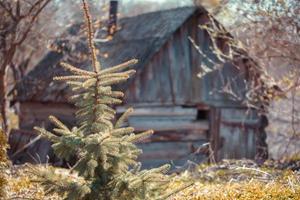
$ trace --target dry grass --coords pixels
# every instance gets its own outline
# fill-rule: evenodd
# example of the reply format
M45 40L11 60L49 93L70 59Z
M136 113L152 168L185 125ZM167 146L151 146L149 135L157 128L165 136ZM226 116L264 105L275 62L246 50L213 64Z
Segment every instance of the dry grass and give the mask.
M6 191L7 179L5 175L5 171L7 168L8 161L7 158L6 154L6 150L8 146L7 143L7 139L5 135L0 128L0 199L5 197L6 195Z
M294 185L296 183L292 183L293 185L291 185L287 182L285 183L274 181L267 183L255 180L251 181L245 181L237 183L236 182L222 183L205 183L197 182L191 187L181 192L174 197L173 196L173 200L232 200L257 200L255 199L264 200L300 200L300 190L299 185Z
M254 163L250 161L226 161L218 165L203 165L198 167L192 172L185 172L180 176L176 177L173 184L177 185L192 180L194 181L194 185L177 194L172 200L257 200L300 200L300 173L289 170L279 170L271 168L259 167Z
M202 165L194 167L190 172L186 171L175 177L171 186L178 186L191 181L195 182L192 186L182 191L169 199L174 200L257 200L300 200L300 173L295 171L287 170L278 170L270 168L256 166L252 161L226 161L217 165ZM37 183L31 181L29 177L28 168L23 166L18 167L14 166L8 173L9 185L9 199L56 200L60 200L59 196L53 196L45 195L41 186Z
M10 199L19 200L50 200L60 200L62 199L57 196L45 195L43 188L41 187L39 183L32 181L32 174L28 172L29 169L25 166L12 166L9 171L7 171L9 193L8 191L8 200Z

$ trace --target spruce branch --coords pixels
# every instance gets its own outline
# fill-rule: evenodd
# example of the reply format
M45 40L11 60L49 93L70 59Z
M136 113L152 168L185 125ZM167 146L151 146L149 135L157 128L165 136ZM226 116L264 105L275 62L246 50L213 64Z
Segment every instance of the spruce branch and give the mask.
M113 91L110 95L111 97L116 98L120 98L124 97L124 93L120 91Z
M61 62L60 65L65 69L73 73L78 75L82 75L95 76L96 74L97 73L85 70L80 69L69 64L64 62Z
M44 129L39 127L34 127L34 130L36 130L38 134L54 143L57 142L59 142L59 137Z
M56 168L48 166L47 167L35 166L30 165L29 167L32 171L29 171L37 177L33 181L39 183L43 185L45 189L45 193L48 194L55 192L61 195L64 199L69 200L80 199L82 199L86 194L90 193L90 190L89 183L84 180L83 178L79 177L75 174L70 174L67 170L63 170L63 173L59 172Z
M89 46L91 58L92 60L92 65L94 69L95 73L99 73L100 69L101 71L101 66L97 59L96 49L93 41L94 37L94 33L93 28L91 16L89 11L89 7L87 3L86 4L86 0L82 0L82 2L85 18L87 26L87 34Z
M65 125L54 116L50 115L49 118L49 119L53 124L62 129L68 131L70 131Z
M133 107L132 109L131 107L127 109L117 121L115 124L115 128L120 128L123 124L128 118L131 113L133 112Z
M108 69L100 70L102 71L98 74L101 75L111 73L118 72L126 69L138 63L138 60L137 59L134 59L130 60L121 64L111 67L107 68Z
M101 80L99 83L99 86L106 86L120 83L125 81L129 79L129 76L128 75L124 75L126 76L119 77L108 79Z
M102 74L98 75L101 76L98 78L102 79L115 77L119 77L130 76L134 75L136 72L135 70L130 70L120 73L112 73L106 74L108 73Z
M120 136L127 135L134 132L134 128L130 127L125 127L127 128L121 128L115 129L110 133L115 136Z
M136 143L141 142L147 138L148 138L153 135L154 131L152 130L148 130L146 131L145 131L141 133L133 135L129 140L131 142Z
M64 81L68 80L66 81L77 80L84 79L88 79L91 77L87 75L72 75L68 76L57 76L52 79L60 81Z

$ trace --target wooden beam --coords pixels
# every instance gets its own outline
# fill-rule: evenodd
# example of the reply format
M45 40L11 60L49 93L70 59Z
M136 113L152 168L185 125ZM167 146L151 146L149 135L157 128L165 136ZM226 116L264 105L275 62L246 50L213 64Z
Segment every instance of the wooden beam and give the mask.
M143 142L187 142L193 142L201 140L206 140L208 139L208 135L207 131L187 130L175 130L171 131L155 131L153 135L149 138L145 139Z
M145 130L152 129L156 131L176 131L189 130L201 132L206 131L209 129L209 124L207 120L199 121L191 121L166 119L162 119L156 118L158 119L153 119L149 118L149 119L134 118L130 118L129 121L129 125L133 127L137 130Z

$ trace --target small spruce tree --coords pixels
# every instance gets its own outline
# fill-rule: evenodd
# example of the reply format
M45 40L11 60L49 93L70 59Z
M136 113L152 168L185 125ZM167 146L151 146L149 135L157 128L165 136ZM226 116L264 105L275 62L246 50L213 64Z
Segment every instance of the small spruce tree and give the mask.
M39 178L38 180L45 186L46 192L53 193L59 193L64 199L73 200L81 199L86 200L144 200L165 199L183 188L176 188L166 193L171 177L165 174L171 166L165 165L158 168L147 170L140 170L141 164L137 162L137 158L143 152L134 144L153 134L152 130L147 131L137 134L134 133L134 128L130 127L123 127L124 122L133 110L131 107L117 120L115 120L116 112L113 108L114 105L122 103L121 98L125 95L120 91L113 91L112 86L125 81L136 72L128 68L137 63L135 59L110 68L102 69L100 63L97 59L95 48L93 41L93 29L87 3L82 0L84 13L86 19L88 40L93 71L89 71L83 70L66 63L61 63L62 67L71 72L73 75L55 77L54 79L60 81L64 81L73 89L74 95L70 98L77 108L76 117L79 125L70 129L66 126L54 116L50 116L49 120L56 126L51 133L43 128L35 127L39 134L53 142L52 146L57 156L67 160L76 156L78 159L77 163L69 170L65 173L60 172L52 167L33 167L34 172Z

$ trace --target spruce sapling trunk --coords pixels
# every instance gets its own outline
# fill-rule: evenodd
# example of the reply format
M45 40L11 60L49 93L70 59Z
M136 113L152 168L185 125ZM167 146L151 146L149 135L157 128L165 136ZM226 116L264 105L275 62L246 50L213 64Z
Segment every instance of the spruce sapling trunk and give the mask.
M113 90L112 86L125 81L133 75L136 71L129 68L138 62L134 59L113 67L103 69L97 57L93 40L93 30L92 21L89 12L87 2L83 0L83 8L85 15L89 48L93 71L89 71L83 70L66 63L61 63L62 67L71 72L73 75L54 77L55 80L66 82L73 89L74 94L71 99L78 109L76 113L76 117L78 121L78 126L70 129L66 126L54 116L50 116L49 119L56 127L50 132L42 128L35 127L39 134L53 142L52 146L57 156L67 160L75 156L79 158L76 164L66 173L60 173L52 167L33 167L33 171L39 178L39 180L45 187L47 193L59 193L64 199L73 200L147 200L164 199L183 188L177 188L167 191L171 176L165 175L171 166L165 165L155 169L145 170L140 169L141 164L137 162L137 158L143 152L134 144L152 135L152 130L137 134L134 133L134 128L130 127L123 127L123 123L134 109L130 108L115 122L116 112L113 106L122 103L123 92Z

